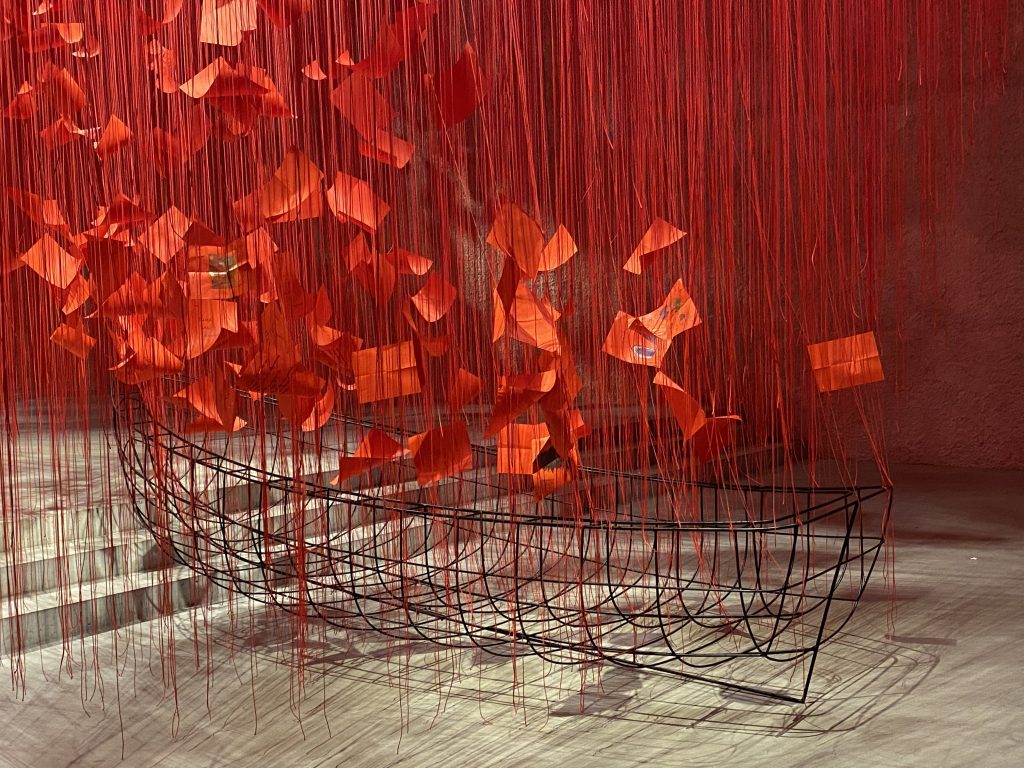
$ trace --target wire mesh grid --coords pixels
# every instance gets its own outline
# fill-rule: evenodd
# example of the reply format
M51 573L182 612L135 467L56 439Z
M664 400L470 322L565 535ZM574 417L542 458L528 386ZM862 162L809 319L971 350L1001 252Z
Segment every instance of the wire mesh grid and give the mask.
M118 446L125 476L139 517L174 558L213 582L256 601L341 628L373 631L401 641L419 640L510 657L528 652L559 666L606 663L670 674L789 701L806 701L818 652L849 620L877 562L891 503L890 489L880 486L820 488L751 483L706 483L583 467L575 491L539 500L509 477L493 474L493 450L474 445L474 468L433 485L419 487L411 461L399 459L349 483L331 486L330 457L339 455L363 423L334 416L338 445L292 431L274 417L231 436L183 433L167 413L154 413L136 393L116 409ZM580 504L580 499L600 496L611 505Z

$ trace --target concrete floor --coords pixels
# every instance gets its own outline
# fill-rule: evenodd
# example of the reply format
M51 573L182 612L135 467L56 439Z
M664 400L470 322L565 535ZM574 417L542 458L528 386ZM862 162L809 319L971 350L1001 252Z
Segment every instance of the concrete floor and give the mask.
M245 607L186 613L62 647L45 648L28 656L27 692L9 691L0 704L0 766L60 767L105 765L258 768L281 766L663 766L1024 766L1024 731L1021 727L1024 641L1024 474L904 467L897 472L896 600L879 572L849 627L820 655L810 699L806 705L781 705L696 683L616 669L589 672L582 699L579 673L546 670L533 659L513 664L468 653L453 658L430 647L411 646L403 655L374 638L329 634L309 639L320 661L307 669L305 688L296 688L290 626L275 615ZM160 656L157 637L173 633L175 654Z

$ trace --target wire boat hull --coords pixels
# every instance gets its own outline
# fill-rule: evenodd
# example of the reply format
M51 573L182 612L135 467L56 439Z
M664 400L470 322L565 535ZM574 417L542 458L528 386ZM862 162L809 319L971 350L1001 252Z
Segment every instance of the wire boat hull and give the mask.
M404 641L422 640L458 648L478 648L499 656L534 654L553 664L574 665L602 662L675 675L791 701L806 700L818 652L849 620L878 560L892 495L885 487L809 488L674 481L649 475L583 470L579 483L616 502L606 508L580 508L577 496L541 500L487 469L488 450L477 447L476 468L423 489L410 479L412 467L400 461L340 488L329 483L334 472L320 466L304 466L301 444L281 450L291 436L243 431L226 438L184 435L159 421L136 399L119 417L119 447L125 475L141 520L174 556L202 576L250 599L338 627L372 631ZM312 461L331 453L320 444Z

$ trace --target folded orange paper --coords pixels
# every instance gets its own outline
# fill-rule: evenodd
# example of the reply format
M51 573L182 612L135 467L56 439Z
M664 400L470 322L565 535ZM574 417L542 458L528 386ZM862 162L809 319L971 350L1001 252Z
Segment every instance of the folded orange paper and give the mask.
M445 127L451 127L467 119L477 108L482 101L486 91L485 79L478 65L476 53L470 44L466 43L456 64L451 68L439 74L437 81L439 115Z
M540 469L533 473L533 484L534 496L538 501L560 489L572 482L575 476L574 470L568 466L559 466Z
M669 246L681 239L686 233L661 218L656 218L645 233L643 237L623 267L624 270L640 275L645 265L645 257Z
M257 26L256 0L203 0L200 13L200 43L234 47L241 43L245 32L254 32Z
M390 206L375 194L366 182L344 173L338 172L334 184L327 192L328 205L333 213L342 221L351 221L371 233L375 232L390 210Z
M304 154L293 146L286 154L271 180L261 191L259 201L259 211L262 216L273 221L295 221L319 217L322 209L321 183L323 178L323 172Z
M515 262L522 274L522 278L531 279L537 275L544 255L545 243L540 225L520 207L513 203L506 201L499 206L490 232L488 236L487 243L501 251Z
M424 319L429 322L435 322L443 317L449 310L455 301L457 293L455 288L435 271L431 273L424 285L410 300Z
M395 118L395 112L388 102L375 88L371 79L358 72L353 72L332 91L331 102L352 125L358 134L367 142L375 142L379 131L388 131Z
M375 347L352 352L352 365L355 376L356 393L360 404L395 398L418 393L422 390L421 374L414 341L408 341L381 347Z
M339 461L339 473L331 482L336 485L350 478L354 477L401 455L404 450L401 444L397 442L381 430L375 428L367 432L351 456L340 456Z
M417 481L421 486L436 482L446 477L460 473L472 466L472 450L466 425L459 420L448 424L410 437L408 443L417 471Z
M652 382L660 388L668 403L669 408L683 432L684 439L690 442L690 447L698 461L702 463L711 460L732 442L733 431L740 421L740 416L708 417L695 399L667 376L659 371Z
M868 332L824 342L808 345L808 351L815 379L819 392L828 392L884 380L884 375L874 333Z
M50 340L72 354L84 360L95 345L97 340L86 333L80 319L75 323L69 321L58 326L51 336Z
M514 421L517 416L525 412L531 406L537 403L554 388L558 377L557 369L552 368L539 373L500 376L493 410L485 431L485 436L490 437Z
M683 286L682 280L678 280L672 287L661 306L657 309L647 314L641 316L637 319L648 332L663 340L669 341L677 335L698 325L701 321L694 302Z
M47 282L56 287L66 289L78 274L83 261L64 250L49 234L44 234L42 238L21 256L21 260Z
M459 368L454 381L449 391L448 400L449 406L453 414L457 414L470 402L478 397L482 390L482 381L478 376L463 368Z
M549 439L548 426L544 423L536 424L510 424L497 433L497 459L496 472L501 474L534 475L534 463Z
M518 282L517 277L521 273L512 261L508 260L500 281L494 291L494 311L492 340L497 341L503 335L548 352L558 352L560 348L556 325L560 315L547 300L536 297L524 283Z
M629 363L659 367L670 345L668 340L660 338L644 328L637 318L620 311L616 315L602 348L605 353Z

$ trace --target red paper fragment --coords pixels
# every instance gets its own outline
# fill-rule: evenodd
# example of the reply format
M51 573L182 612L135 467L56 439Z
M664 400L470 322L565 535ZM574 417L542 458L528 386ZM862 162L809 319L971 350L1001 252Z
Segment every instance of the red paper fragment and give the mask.
M340 374L351 376L353 372L352 365L352 354L362 348L363 340L348 333L324 326L317 326L311 329L311 339L316 346L315 356L318 361L332 368ZM350 385L347 389L355 389L354 385Z
M482 390L482 380L474 374L463 368L459 368L454 381L449 391L448 404L453 414L459 413L467 404L478 397Z
M427 322L435 322L443 317L449 310L455 301L457 293L454 287L446 280L435 272L430 275L420 291L411 297L412 303Z
M300 425L302 431L306 432L315 431L323 427L329 420L333 412L335 401L335 395L333 386L328 382L323 396L317 400L310 414Z
M357 72L353 72L335 88L331 96L332 103L351 124L363 139L369 142L376 142L377 131L388 131L395 117L394 111L386 100L374 88L372 80Z
M260 192L260 215L273 221L298 221L315 218L320 215L322 198L320 192L320 185L325 175L308 157L293 146L285 155L270 181Z
M128 333L127 346L130 351L129 356L111 369L118 380L131 385L142 383L163 376L181 372L183 368L182 361L156 339L144 333L138 328L133 328Z
M620 311L616 315L602 348L605 353L629 363L659 367L670 345L669 341L658 337L644 328L635 317Z
M524 279L531 279L536 276L541 267L544 256L545 245L542 231L539 224L514 203L506 202L498 208L487 242L515 261Z
M539 373L500 376L493 410L485 430L485 436L490 438L543 398L546 393L551 392L557 381L557 371L553 368Z
M12 187L8 187L6 191L9 198L34 222L38 224L66 231L68 227L65 219L55 199L44 199L35 194Z
M370 78L382 78L391 73L397 65L405 59L406 51L391 25L383 25L379 31L372 49L368 55L358 63L348 63L349 67ZM343 54L346 59L351 62L351 58Z
M414 342L408 341L381 347L377 347L360 350L352 353L352 366L356 378L355 382L357 397L360 404L420 393L422 388L421 375Z
M256 0L202 0L200 16L200 42L224 46L238 46L242 41L245 32L255 31L256 27Z
M26 120L32 117L36 110L37 106L33 87L27 82L23 82L15 96L8 104L2 113L4 117L13 119Z
M263 69L240 62L235 69L236 78L252 84L256 87L263 90L259 93L246 94L242 93L221 95L216 97L206 96L207 100L221 111L223 127L231 134L241 136L250 133L261 116L288 119L294 117L278 88ZM238 90L245 91L244 86Z
M147 297L147 285L144 279L136 272L132 272L123 284L115 291L107 296L100 306L98 311L99 315L108 317L141 314L153 309Z
M36 28L19 36L19 41L24 50L28 53L38 53L52 49L80 42L84 37L84 26L79 23L45 23Z
M176 208L172 206L138 238L139 242L162 262L167 263L182 250L185 244L185 237L190 225L190 218Z
M246 72L240 64L238 70L222 58L218 58L188 81L181 85L180 90L188 96L195 99L221 99L262 96L268 93L268 88L252 79L250 75L252 71ZM251 69L259 72L263 70Z
M329 75L321 67L317 59L313 59L301 69L303 75L309 79L319 82L328 79Z
M677 335L698 325L701 321L693 301L679 280L674 284L666 298L659 308L645 315L640 316L637 320L643 327L641 331L646 331L658 338L669 342Z
M578 250L575 242L564 226L560 225L543 250L538 267L540 271L550 271L566 263Z
M379 303L387 301L393 293L397 281L396 269L390 261L380 257L369 242L363 233L359 233L348 246L345 253L345 260L352 273L363 288Z
M431 357L439 357L447 353L451 346L451 340L448 335L430 336L421 333L417 333L417 339L422 352Z
M79 111L86 106L86 97L84 92L72 75L66 70L48 62L41 67L37 80L37 92L50 103L57 114L67 116Z
M539 401L550 435L551 445L557 454L564 459L575 459L578 439L590 434L590 428L585 422L579 410L571 407L569 400L562 394L562 387L556 387Z
M82 264L82 260L65 251L49 234L45 234L27 251L21 255L21 260L47 282L56 287L66 289L77 275Z
M555 323L560 315L546 300L536 297L525 284L516 282L516 268L508 261L501 279L494 292L494 311L492 340L496 341L506 334L511 338L546 351L559 352L560 344Z
M171 94L177 92L180 86L177 74L177 58L173 50L164 46L158 41L154 39L149 41L148 48L149 62L148 66L155 78L157 89L164 94Z
M702 464L715 458L733 442L735 430L740 421L740 417L735 415L720 417L707 417L702 429L693 437L691 445L696 460Z
M574 481L575 475L571 467L564 466L542 468L533 473L533 486L535 499L540 500L562 488Z
M816 384L819 392L829 392L884 380L884 375L874 333L867 332L814 344L808 345L808 351Z
M350 221L373 234L390 210L390 206L374 194L372 190L366 182L338 171L334 184L327 192L328 205L334 214L342 221Z
M484 98L486 87L485 79L479 68L475 51L470 44L466 43L456 64L450 69L441 73L437 79L438 103L440 118L445 126L451 127L467 119L477 108Z
M376 130L371 139L360 136L358 144L358 148L361 155L399 169L404 168L412 158L415 148L413 144L383 130Z
M81 59L87 59L94 58L99 55L101 49L98 38L92 35L87 34L84 39L72 50L72 56Z
M394 265L397 270L398 274L422 276L428 272L433 264L432 260L401 248L394 248L385 254L385 257Z
M466 425L460 421L455 421L449 424L409 437L409 447L416 467L418 484L424 486L461 472L472 467L472 450Z
M82 248L89 271L89 279L93 298L100 304L112 293L121 287L132 273L132 250L122 241L112 238L88 236L83 241Z
M64 290L63 299L62 312L66 315L70 315L75 312L83 306L89 298L91 294L91 288L88 280L79 273L74 278L68 287Z
M637 246L623 267L624 270L637 274L642 272L644 264L644 257L665 248L681 239L686 233L661 218L656 218L650 226Z
M184 347L180 354L184 358L191 359L197 357L213 348L223 332L237 333L239 329L237 303L227 300L208 299L199 301L190 300L185 303L185 320Z
M381 26L375 39L373 47L368 55L359 62L355 62L347 51L338 57L338 63L342 66L352 69L371 78L381 78L387 76L419 46L423 39L426 25L429 18L436 10L433 3L415 2L409 7L397 12L393 22Z
M66 117L60 117L56 121L42 129L39 134L41 140L45 147L52 150L65 145L72 141L77 136L90 136L92 132L80 128Z
M50 340L72 354L84 360L96 344L96 339L86 333L79 320L78 324L73 324L69 322L62 323L51 335Z
M233 431L245 425L244 420L238 426L237 411L237 392L223 367L218 367L209 375L195 381L174 395L175 399L183 399L201 415L207 424L215 427L212 431L223 429Z
M351 456L340 456L339 461L339 473L331 482L335 485L365 472L403 454L404 450L401 444L395 441L380 429L370 429L363 438Z
M653 383L660 388L668 402L670 410L683 432L684 439L690 441L690 446L697 461L702 463L711 460L732 442L733 433L740 420L740 416L708 417L695 399L662 372L658 372L655 377Z
M660 388L668 403L669 408L683 432L684 439L690 440L704 425L706 420L703 410L695 399L663 373L659 371L652 382Z
M534 475L534 463L549 439L548 426L542 422L538 424L510 424L497 433L497 459L496 472L500 474Z
M284 309L275 301L264 308L255 329L256 346L251 357L241 369L237 385L242 388L258 392L283 393L295 395L319 396L323 389L323 381L301 369L301 361L298 349L294 342Z
M93 222L96 227L106 229L128 225L138 224L150 221L153 217L152 213L138 205L137 198L128 198L125 194L118 193L111 201L109 205L100 209L99 217ZM108 230L102 233L107 237L111 234Z
M108 158L129 142L132 137L131 130L115 115L111 115L99 139L93 147L101 160Z

